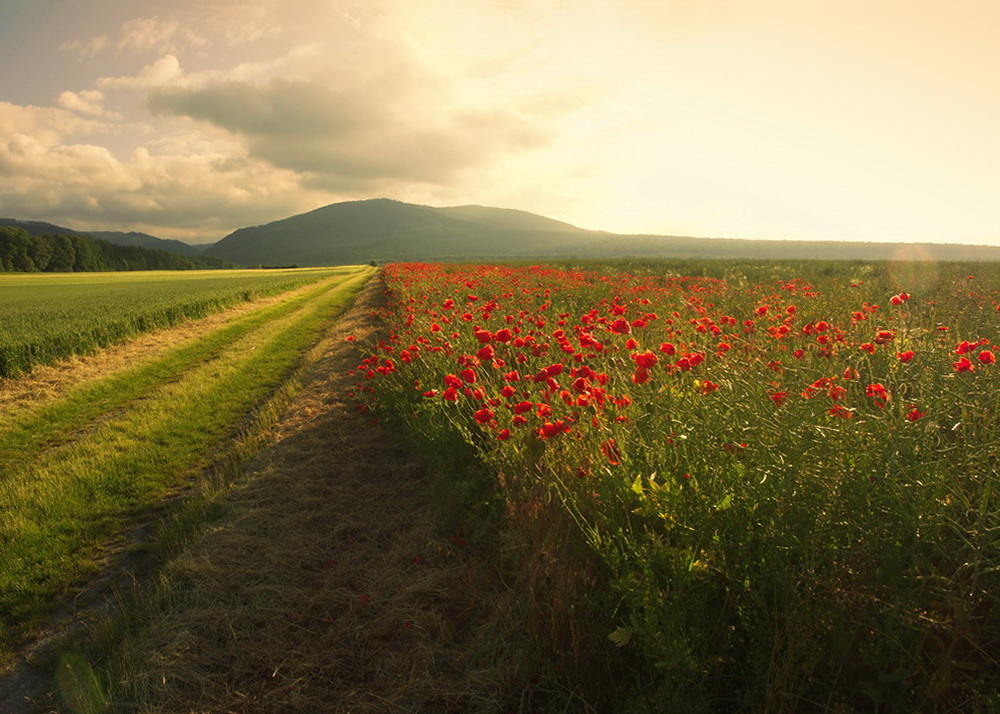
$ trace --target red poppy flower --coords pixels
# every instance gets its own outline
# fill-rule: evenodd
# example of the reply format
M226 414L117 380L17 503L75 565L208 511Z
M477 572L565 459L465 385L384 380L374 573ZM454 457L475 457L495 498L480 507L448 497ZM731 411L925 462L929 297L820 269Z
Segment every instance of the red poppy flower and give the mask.
M609 327L610 330L618 334L630 334L632 328L630 323L626 320L622 318L613 321Z
M481 424L485 424L494 418L494 412L487 408L482 408L473 414L475 421Z
M996 357L993 351L987 350L983 350L978 354L978 359L981 363L986 364L994 364L996 361Z
M966 357L960 357L962 358L952 364L956 372L971 372L975 370L973 363Z
M911 350L906 350L908 351L901 352L896 355L899 360L905 363L909 362L915 357L915 353Z
M632 358L638 367L648 369L654 367L657 363L658 359L653 351L647 350L645 352L632 355Z
M611 465L621 465L621 454L613 438L608 439L602 443L600 449Z
M552 438L570 430L570 426L563 420L557 420L554 422L546 422L539 428L537 432L540 437L545 439Z

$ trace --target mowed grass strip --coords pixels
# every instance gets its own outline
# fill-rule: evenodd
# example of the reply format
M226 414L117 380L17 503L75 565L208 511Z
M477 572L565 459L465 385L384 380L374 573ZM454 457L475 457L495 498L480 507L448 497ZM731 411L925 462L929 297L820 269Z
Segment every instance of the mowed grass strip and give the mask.
M71 442L44 450L36 461L0 484L0 629L3 635L0 653L44 620L60 597L94 571L100 545L140 511L211 463L213 448L235 431L248 413L282 382L283 378L371 274L367 270L319 292L286 314L259 322L255 328L228 342L223 348L130 405L102 420L94 429Z
M44 450L79 438L95 421L141 397L163 384L177 379L178 375L193 366L213 358L237 340L265 324L297 309L344 280L342 275L322 281L317 287L240 317L200 339L171 351L165 355L150 361L142 361L106 379L73 392L62 400L37 408L27 405L0 415L0 480L8 479L31 465Z

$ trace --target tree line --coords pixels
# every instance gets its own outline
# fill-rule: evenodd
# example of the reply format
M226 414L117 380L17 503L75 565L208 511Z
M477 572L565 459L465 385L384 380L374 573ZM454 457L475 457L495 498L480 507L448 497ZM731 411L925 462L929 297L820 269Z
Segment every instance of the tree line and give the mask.
M226 267L226 262L217 259L194 257L134 246L124 246L86 236L55 234L33 235L20 227L0 226L0 272L63 272L200 269Z

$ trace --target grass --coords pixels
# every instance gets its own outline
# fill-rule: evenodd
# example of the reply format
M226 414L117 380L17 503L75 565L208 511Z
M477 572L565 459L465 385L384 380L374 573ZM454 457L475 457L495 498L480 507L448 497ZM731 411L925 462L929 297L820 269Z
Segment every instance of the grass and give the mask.
M157 549L168 547L169 560L152 583L129 592L124 612L97 622L65 657L65 670L78 672L79 692L96 691L97 711L183 712L266 711L443 711L496 712L519 700L534 701L536 693L517 689L535 672L511 669L526 644L514 602L481 549L467 548L438 528L421 465L410 449L354 409L345 396L356 357L346 335L362 339L371 331L371 301L381 290L371 285L357 306L310 355L267 422L266 446L253 461L231 471L231 481L205 498L190 500L199 510L168 524L157 535Z
M0 613L5 643L15 642L47 616L56 600L93 571L100 544L167 491L185 483L212 460L212 449L238 428L245 415L277 387L330 320L371 273L367 271L328 278L314 290L249 315L161 359L96 384L9 427L0 439L14 467L0 483L0 510L6 515L0 526Z
M320 269L252 271L240 270L180 272L57 274L0 275L0 310L4 315L4 328L0 336L0 379L23 375L34 366L116 343L144 332L176 324L186 319L202 317L239 302L282 292L345 270L330 268Z

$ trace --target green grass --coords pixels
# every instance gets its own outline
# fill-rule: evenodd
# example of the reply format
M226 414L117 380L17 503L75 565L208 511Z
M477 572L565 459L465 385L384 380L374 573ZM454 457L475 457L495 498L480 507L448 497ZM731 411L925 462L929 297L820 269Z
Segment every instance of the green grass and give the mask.
M85 389L10 426L0 436L9 469L0 484L0 544L0 625L5 643L13 643L49 614L55 601L96 569L94 557L103 542L166 492L189 481L213 459L213 448L237 431L249 412L273 392L324 328L371 273L366 271L326 280L315 289L239 319L195 343Z
M240 302L285 291L350 269L345 267L301 270L241 270L181 272L36 274L0 275L0 313L4 316L0 331L0 378L22 375L34 366L118 342L146 331L175 324L185 319L202 317Z

